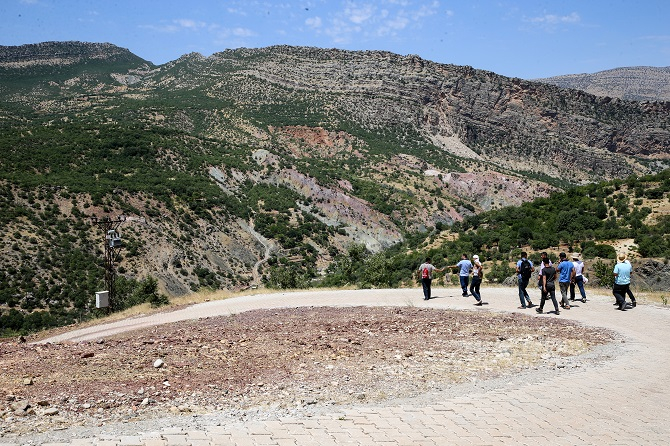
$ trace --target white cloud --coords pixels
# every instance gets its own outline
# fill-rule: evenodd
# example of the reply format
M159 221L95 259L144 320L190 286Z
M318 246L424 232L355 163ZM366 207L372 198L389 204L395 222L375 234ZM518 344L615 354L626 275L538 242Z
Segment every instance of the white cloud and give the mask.
M142 28L164 33L176 33L182 31L198 31L203 29L210 30L216 29L219 26L189 19L175 19L170 23L155 25L141 25L140 27Z
M191 30L195 30L204 28L208 25L205 22L197 21L189 19L178 19L173 21L175 23L180 27L186 29Z
M565 24L570 24L577 23L581 21L580 15L573 11L571 14L563 16L551 14L547 14L543 16L529 18L527 21L532 23L552 25Z
M318 22L318 30L313 22L305 22L312 28L329 36L336 43L347 43L358 39L388 37L397 37L404 31L411 28L421 28L424 19L439 12L440 2L436 0L430 2L407 0L382 0L378 2L359 2L351 0L346 2L343 9L334 13L326 19ZM447 12L448 15L453 15L453 12Z
M376 33L379 36L383 36L392 35L406 28L411 21L406 17L394 17L383 24L377 28Z
M343 13L346 18L353 23L357 24L361 24L370 20L373 16L375 11L375 7L370 4L364 4L357 7L354 3L351 7L346 7Z
M322 19L319 17L312 17L314 18L309 18L305 20L305 24L311 28L316 29L321 28L322 26Z
M139 25L139 28L157 32L164 33L175 33L181 30L179 26L172 24L164 24L156 25L150 24L152 25Z
M240 27L229 29L230 35L237 37L251 37L256 35L255 32L249 29Z

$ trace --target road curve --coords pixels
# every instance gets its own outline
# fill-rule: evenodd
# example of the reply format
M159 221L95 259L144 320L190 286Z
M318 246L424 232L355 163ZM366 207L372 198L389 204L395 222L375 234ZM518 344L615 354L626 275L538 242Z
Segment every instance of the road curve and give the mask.
M517 310L518 300L515 288L492 288L482 290L487 306L473 307L473 299L460 297L460 289L434 289L435 300L423 301L420 289L410 289L301 292L252 295L198 304L173 312L150 315L76 330L46 339L40 342L57 342L94 340L129 330L151 327L180 320L233 314L253 309L310 306L409 306L510 312L525 311L536 317L554 317L569 318L584 324L611 329L619 333L626 342L614 350L618 353L604 362L528 379L528 373L501 386L474 387L460 394L445 391L435 399L416 398L384 406L365 406L338 407L311 417L295 417L264 421L214 423L132 435L117 436L91 431L89 436L63 439L58 445L258 445L503 445L518 444L541 445L608 445L612 444L657 445L670 443L670 350L667 343L670 332L670 309L646 304L624 312L613 310L611 295L593 295L588 302L559 315L538 315L532 310ZM0 446L15 446L24 443L8 441L0 437Z

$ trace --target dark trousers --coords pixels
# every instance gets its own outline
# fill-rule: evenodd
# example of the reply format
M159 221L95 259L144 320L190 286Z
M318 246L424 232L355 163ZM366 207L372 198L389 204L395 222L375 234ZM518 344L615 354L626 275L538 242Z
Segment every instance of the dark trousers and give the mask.
M553 304L556 312L559 312L558 305L555 290L555 286L552 282L552 284L547 286L547 292L541 291L541 299L539 308L541 312L544 307L545 301L549 298L551 298Z
M424 300L429 300L431 297L431 285L432 279L428 278L422 278L422 285L424 297Z
M616 301L620 308L625 308L626 303L625 298L626 300L626 295L629 291L629 284L622 285L614 284L613 287L613 294L616 299Z
M477 301L481 301L480 288L480 287L482 280L479 276L474 276L471 283L470 288L470 293L474 296Z

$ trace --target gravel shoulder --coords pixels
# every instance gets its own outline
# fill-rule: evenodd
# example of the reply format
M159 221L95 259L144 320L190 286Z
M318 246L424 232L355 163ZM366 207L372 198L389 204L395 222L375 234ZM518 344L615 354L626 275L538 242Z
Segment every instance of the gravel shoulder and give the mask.
M614 332L563 319L515 313L448 308L447 291L433 308L410 305L396 306L369 306L369 302L345 306L306 306L246 310L226 316L201 317L145 327L80 342L31 344L8 341L0 344L0 389L5 400L0 409L0 432L4 438L19 438L27 445L85 436L93 427L96 432L130 433L159 430L169 426L215 425L233 420L272 419L299 414L315 414L352 405L373 405L406 400L426 402L449 395L497 388L569 368L604 367L621 347Z

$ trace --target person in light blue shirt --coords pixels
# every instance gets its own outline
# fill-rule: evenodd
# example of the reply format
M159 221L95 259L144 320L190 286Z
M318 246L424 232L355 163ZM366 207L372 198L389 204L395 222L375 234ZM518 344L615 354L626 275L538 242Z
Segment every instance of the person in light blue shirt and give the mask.
M572 262L568 261L566 253L562 252L559 255L559 263L556 269L559 274L559 285L562 297L561 306L565 309L570 309L570 305L568 299L568 292L570 284L574 278L574 266Z
M613 272L614 276L613 293L617 301L618 309L622 311L626 311L626 295L629 291L632 269L632 265L626 259L627 255L621 252L618 256L618 261L614 268ZM636 300L632 296L632 307L636 307Z
M456 265L452 265L447 268L459 268L459 279L462 290L462 296L467 298L468 294L469 277L473 266L472 262L469 260L467 254L462 254L462 259Z

